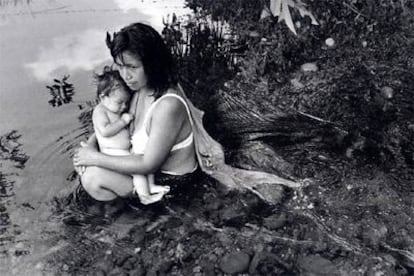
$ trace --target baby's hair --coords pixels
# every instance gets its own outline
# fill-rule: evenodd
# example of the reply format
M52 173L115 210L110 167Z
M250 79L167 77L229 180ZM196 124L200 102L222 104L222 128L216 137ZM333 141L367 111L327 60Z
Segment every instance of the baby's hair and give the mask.
M124 90L130 95L132 95L133 91L126 85L124 81L117 70L112 70L110 66L105 66L103 70L102 74L94 73L94 79L96 83L97 87L97 97L99 98L105 96L109 96L111 92L115 89L120 87Z

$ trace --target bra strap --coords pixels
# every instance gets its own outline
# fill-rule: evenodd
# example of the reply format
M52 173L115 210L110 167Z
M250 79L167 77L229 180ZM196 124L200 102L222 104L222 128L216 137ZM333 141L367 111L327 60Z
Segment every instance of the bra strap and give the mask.
M144 121L145 130L147 126L147 122L150 116L150 114L155 107L157 103L161 101L164 98L169 97L173 97L177 99L185 106L187 113L191 126L193 126L193 122L192 120L190 111L188 106L184 99L180 96L176 94L170 93L168 93L162 96L153 103L147 112Z

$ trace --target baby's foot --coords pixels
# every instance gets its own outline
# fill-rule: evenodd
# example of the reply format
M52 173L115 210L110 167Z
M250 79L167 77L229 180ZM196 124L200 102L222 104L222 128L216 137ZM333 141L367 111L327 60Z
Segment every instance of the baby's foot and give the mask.
M166 194L170 191L170 187L168 186L163 186L159 185L151 184L149 188L150 192L150 194L155 194L159 193Z
M160 201L163 197L165 193L154 193L156 194L142 195L144 194L138 195L140 201L143 205L147 205Z

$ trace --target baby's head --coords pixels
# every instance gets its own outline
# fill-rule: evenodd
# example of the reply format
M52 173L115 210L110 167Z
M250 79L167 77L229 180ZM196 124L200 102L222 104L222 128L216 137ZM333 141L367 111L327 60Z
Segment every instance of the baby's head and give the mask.
M102 74L95 74L95 78L97 85L97 95L101 103L108 109L112 112L119 114L123 112L128 106L132 91L125 83L121 77L118 71L112 70L109 66L105 66Z

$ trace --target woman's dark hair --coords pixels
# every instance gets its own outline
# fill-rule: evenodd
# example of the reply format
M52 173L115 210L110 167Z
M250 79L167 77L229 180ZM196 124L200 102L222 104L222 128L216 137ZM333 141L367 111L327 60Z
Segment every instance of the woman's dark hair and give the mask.
M120 75L119 71L113 70L108 66L105 66L102 74L94 74L94 78L97 86L97 94L98 98L103 96L107 96L116 88L120 87L124 90L130 95L132 95L133 91L128 87Z
M160 34L150 26L140 23L134 23L123 28L118 32L114 33L112 39L109 33L107 33L106 43L115 62L116 58L122 62L122 54L127 50L141 60L147 79L147 84L149 88L154 89L154 97L157 98L161 96L166 90L177 85L177 75L174 60L169 49L166 46Z

